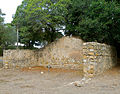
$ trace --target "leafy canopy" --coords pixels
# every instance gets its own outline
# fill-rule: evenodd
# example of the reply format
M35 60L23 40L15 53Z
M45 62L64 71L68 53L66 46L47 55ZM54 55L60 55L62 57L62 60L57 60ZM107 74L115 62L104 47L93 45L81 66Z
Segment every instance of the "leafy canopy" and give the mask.
M4 24L4 20L3 16L6 14L2 13L1 9L0 11L0 48L4 48L10 45L14 45L14 44L16 41L16 32L14 27L13 27L9 24Z
M35 44L35 41L38 41L38 43L49 43L60 37L61 37L61 34L57 31L61 30L65 30L65 35L71 35L78 36L84 40L85 41L96 41L98 42L110 44L116 46L118 49L120 46L120 4L119 0L24 0L22 4L23 5L18 6L13 22L13 24L17 26L19 29L21 42L29 46Z
M117 43L115 42L120 43L120 10L120 4L114 1L108 1L110 2L103 0L94 0L87 2L86 1L88 0L82 1L83 0L79 0L77 1L73 1L72 5L71 6L73 5L73 7L71 7L71 10L68 16L68 23L66 23L67 30L66 33L68 35L72 34L76 36L80 36L83 40L88 41L96 41L104 43L111 44L115 45ZM69 23L71 24L68 24Z
M67 13L67 7L70 0L24 0L22 3L22 5L18 6L14 19L12 23L18 27L19 29L21 42L22 42L27 45L27 43L29 44L28 47L31 43L31 45L35 44L35 41L42 42L47 41L49 43L62 36L62 34L57 31L62 30L65 23L65 17L64 17Z

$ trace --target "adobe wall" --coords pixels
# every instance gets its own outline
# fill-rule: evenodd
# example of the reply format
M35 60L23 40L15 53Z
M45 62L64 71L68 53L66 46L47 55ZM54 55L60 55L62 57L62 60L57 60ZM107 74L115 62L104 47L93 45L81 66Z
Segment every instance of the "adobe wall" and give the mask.
M37 50L5 50L4 53L4 57L3 55L4 61L4 67L13 68L15 68L30 67L35 66L44 66L51 65L51 66L56 68L56 67L60 68L65 67L63 68L76 69L82 69L82 47L83 41L79 39L72 37L64 37L60 39L59 40L52 43L43 49Z

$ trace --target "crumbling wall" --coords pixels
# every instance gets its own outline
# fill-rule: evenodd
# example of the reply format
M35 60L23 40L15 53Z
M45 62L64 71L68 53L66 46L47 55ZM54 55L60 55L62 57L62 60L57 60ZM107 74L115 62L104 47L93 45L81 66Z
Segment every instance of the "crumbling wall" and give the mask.
M95 42L85 42L87 43L83 43L83 55L84 71L84 75L90 77L92 77L97 74L101 73L106 70L111 68L116 65L117 61L117 56L116 49L113 47L109 45L105 44L103 44Z
M3 57L4 67L9 68L19 68L37 66L47 66L49 65L56 68L61 68L78 69L83 70L84 74L84 76L88 77L92 77L97 74L101 73L106 70L115 66L117 62L117 58L116 49L113 47L109 45L95 42L84 42L80 39L72 37L64 37L52 43L43 49L37 50L5 50L4 53Z
M5 50L4 53L4 65L5 67L14 68L28 67L37 66L46 66L51 65L53 67L63 68L64 66L64 68L75 69L81 69L82 67L82 47L83 41L80 39L72 37L64 37L54 42L42 49L38 50Z

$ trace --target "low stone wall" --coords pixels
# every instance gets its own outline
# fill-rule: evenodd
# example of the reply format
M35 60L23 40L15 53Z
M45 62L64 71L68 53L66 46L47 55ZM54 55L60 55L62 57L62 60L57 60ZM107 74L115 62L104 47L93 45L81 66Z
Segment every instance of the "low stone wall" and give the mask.
M54 68L63 68L76 69L83 70L84 72L84 76L88 77L92 77L97 74L101 73L106 70L115 66L117 62L117 58L116 49L113 47L108 45L95 42L85 42L85 43L80 39L79 39L72 37L63 37L57 41L53 43L52 43L43 49L37 50L5 50L3 54L4 66L6 68L21 68L25 67L42 66L47 66L49 65Z
M41 66L47 66L49 65L56 68L59 67L57 68L62 68L77 69L81 69L82 71L82 47L83 41L79 39L71 37L64 37L62 38L57 41L52 43L46 47L42 49L38 50L5 50L4 53L4 57L3 55L4 61L4 67L9 68L20 68L24 67Z
M116 65L117 61L117 56L116 49L113 47L108 45L95 42L86 42L88 43L83 43L83 58L84 68L84 72L85 76L93 77L95 75L101 73L106 70L110 68L111 68Z

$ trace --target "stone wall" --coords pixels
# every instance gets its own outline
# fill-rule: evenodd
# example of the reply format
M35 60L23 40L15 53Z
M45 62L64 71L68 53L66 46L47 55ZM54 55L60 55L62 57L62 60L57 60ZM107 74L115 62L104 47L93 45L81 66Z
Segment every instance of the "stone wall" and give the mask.
M62 68L62 67L66 68L75 69L82 69L82 47L83 41L79 39L72 37L64 37L54 42L42 49L38 50L5 50L4 53L4 57L3 55L4 61L4 67L9 68L20 68L24 67L41 66L46 66L51 65L53 67L57 67Z
M37 66L46 66L50 65L54 68L61 68L78 69L83 70L86 77L92 77L97 74L101 73L106 70L116 65L117 61L117 57L116 50L114 47L108 45L95 42L84 42L80 39L72 37L64 37L54 42L42 49L38 50L5 50L3 56L4 67L7 68L19 68Z
M113 47L108 45L95 42L86 42L88 43L83 43L83 56L84 70L85 76L87 76L91 77L104 71L110 68L111 68L116 65L117 61L117 56L116 49Z

